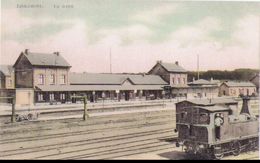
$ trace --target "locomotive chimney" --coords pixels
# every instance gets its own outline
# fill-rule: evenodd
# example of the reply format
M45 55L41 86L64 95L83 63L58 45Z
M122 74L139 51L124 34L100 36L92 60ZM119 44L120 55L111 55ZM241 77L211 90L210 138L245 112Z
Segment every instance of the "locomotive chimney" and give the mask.
M250 98L246 96L246 97L241 98L243 99L242 109L240 113L241 114L245 113L250 115L249 108L248 104L249 106L249 102Z

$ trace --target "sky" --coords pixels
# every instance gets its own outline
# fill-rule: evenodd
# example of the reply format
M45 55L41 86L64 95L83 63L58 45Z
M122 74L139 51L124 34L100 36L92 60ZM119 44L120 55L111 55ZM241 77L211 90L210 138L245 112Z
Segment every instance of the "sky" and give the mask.
M249 68L258 69L260 65L260 2L256 2L194 1L154 0L1 0L1 47L0 64L14 64L21 52L28 48L31 52L46 53L52 53L58 51L72 66L71 71L80 72L110 72L110 50L111 56L112 72L116 73L127 72L132 73L147 72L155 65L158 60L175 63L177 60L181 66L188 70L197 71L197 56L199 55L199 66L201 71L210 70L231 70L239 68Z

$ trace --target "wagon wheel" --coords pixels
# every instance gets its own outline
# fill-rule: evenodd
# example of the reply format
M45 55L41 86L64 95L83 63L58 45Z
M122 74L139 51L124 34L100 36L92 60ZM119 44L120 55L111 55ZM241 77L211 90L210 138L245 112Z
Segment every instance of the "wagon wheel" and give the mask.
M214 158L218 160L222 159L224 156L224 152L222 152L222 150L221 146L216 146L214 150L215 150L214 153Z
M33 114L31 113L29 113L27 117L28 117L28 120L32 120L33 118Z
M224 157L224 153L216 153L218 154L214 154L215 159L220 160Z
M21 121L21 117L18 115L16 115L15 120L16 118L16 122L20 122Z
M233 155L236 156L240 155L241 151L241 144L237 141L232 143L232 149L231 147Z

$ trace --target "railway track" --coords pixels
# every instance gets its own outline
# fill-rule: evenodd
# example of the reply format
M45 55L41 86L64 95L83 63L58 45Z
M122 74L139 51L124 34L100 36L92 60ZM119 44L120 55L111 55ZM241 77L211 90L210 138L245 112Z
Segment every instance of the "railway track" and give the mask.
M139 113L133 113L113 115L106 115L98 117L90 117L87 121L83 121L80 119L71 119L51 121L33 122L26 122L11 124L6 124L1 126L0 137L0 159L35 159L39 160L44 159L75 159L79 160L84 159L109 159L126 158L139 159L135 156L145 155L148 160L150 152L159 155L163 153L170 153L170 156L166 159L181 159L185 158L185 154L181 152L179 148L175 148L174 141L177 135L174 133L175 125L175 110L170 110L154 111L150 112L148 108L147 112ZM255 155L245 155L244 159L255 159L259 157ZM229 156L226 158L229 159L233 157Z
M172 148L174 144L162 140L171 138L176 136L173 131L174 129L175 118L172 110L165 111L161 111L141 113L128 114L108 116L104 116L90 119L86 122L74 119L48 122L24 123L4 126L0 133L1 140L0 141L0 159L74 159L97 158L99 159L110 158L126 155L131 155L135 153L139 153Z

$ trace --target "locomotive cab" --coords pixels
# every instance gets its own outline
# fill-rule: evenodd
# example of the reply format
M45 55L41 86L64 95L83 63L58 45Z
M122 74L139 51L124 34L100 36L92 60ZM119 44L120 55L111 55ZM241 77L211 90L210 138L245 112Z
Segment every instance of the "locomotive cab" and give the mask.
M235 109L238 109L237 105L216 104L212 103L197 104L187 101L181 102L176 104L176 130L178 133L178 141L176 145L181 145L186 152L192 154L214 155L215 158L221 158L226 153L232 153L235 155L239 154L242 149L247 148L255 148L258 144L258 119L254 116L249 113L247 101L249 99L244 99L243 106L241 110L240 114L237 115Z

